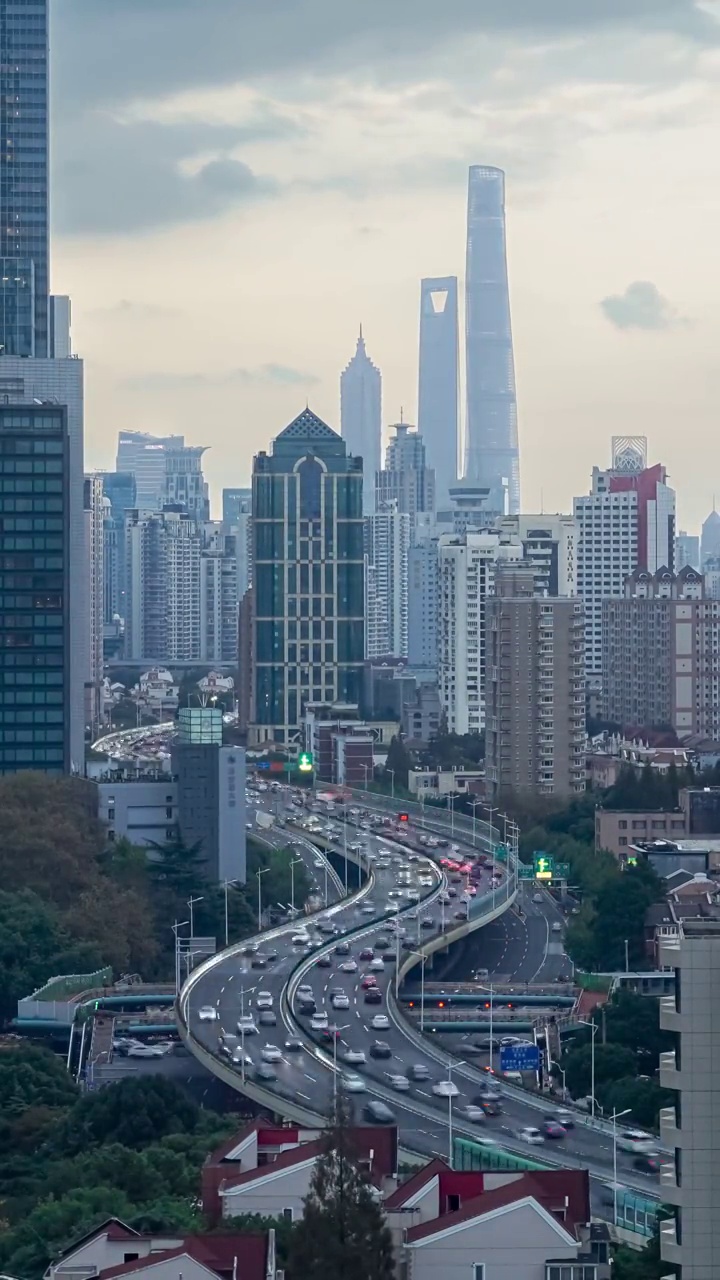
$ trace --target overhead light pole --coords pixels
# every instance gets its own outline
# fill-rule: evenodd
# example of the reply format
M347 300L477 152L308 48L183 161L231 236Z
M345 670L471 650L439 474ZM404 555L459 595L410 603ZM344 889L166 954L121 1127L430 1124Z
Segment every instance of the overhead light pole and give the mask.
M611 1116L611 1120L613 1125L613 1195L614 1225L617 1225L617 1193L618 1189L617 1182L617 1120L626 1115L630 1114L631 1108L618 1111L614 1110Z
M296 865L303 865L303 858L297 858L295 859L291 859L290 864L291 888L291 909L293 920L295 916L295 896L294 873L294 869Z
M256 873L258 884L258 929L262 932L262 876L271 870L268 866L264 868L260 868Z

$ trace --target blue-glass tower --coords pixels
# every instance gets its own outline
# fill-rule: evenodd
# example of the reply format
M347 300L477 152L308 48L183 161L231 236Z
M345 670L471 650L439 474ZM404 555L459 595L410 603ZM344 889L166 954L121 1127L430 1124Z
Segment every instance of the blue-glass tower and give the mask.
M467 392L466 449L465 478L480 482L491 490L493 508L515 514L520 511L520 491L516 393L506 250L505 215L505 176L502 170L487 166L472 166L469 172L466 279L466 370Z
M47 357L48 351L48 127L48 0L0 0L0 355Z

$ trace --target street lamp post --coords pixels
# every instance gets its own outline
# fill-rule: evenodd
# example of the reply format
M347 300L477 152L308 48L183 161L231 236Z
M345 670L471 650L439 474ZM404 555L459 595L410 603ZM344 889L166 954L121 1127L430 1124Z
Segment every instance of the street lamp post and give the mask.
M295 859L291 859L290 864L291 886L291 909L293 920L295 916L295 898L294 875L294 869L295 865L303 865L303 858L297 858Z
M477 807L483 807L484 802L480 800L478 801L470 802L473 813L472 814L472 837L473 849L476 845L476 811Z
M188 925L189 921L179 922L176 920L172 927L175 939L175 992L176 996L179 994L181 969L180 959L179 930Z
M391 799L394 800L394 783L395 771L390 769L386 768L385 772L390 774L391 778Z
M368 785L368 772L370 767L366 764L361 764L363 769L365 777L365 788L366 792L369 790Z
M343 822L343 847L344 865L345 871L344 878L345 896L348 897L348 868L347 845L347 822Z
M583 1025L589 1027L592 1033L591 1048L591 1116L594 1120L596 1107L595 1094L595 1038L598 1028L596 1023L580 1019L578 1021L579 1025Z
M254 985L252 988L240 988L240 1012L241 1020L239 1030L240 1034L241 1056L241 1078L243 1085L245 1082L245 1038L244 1015L244 998L246 994L251 994L256 988Z
M256 873L258 884L258 929L262 931L262 876L270 870L269 866L264 868L260 868Z
M448 1093L448 1157L451 1170L453 1163L453 1128L452 1105L453 1100L452 1089L452 1074L453 1066L458 1067L468 1064L463 1061L453 1062L449 1060L448 1067L448 1081L451 1086Z
M617 1126L617 1119L629 1114L632 1109L626 1109L618 1112L614 1109L611 1116L611 1120L613 1125L613 1196L614 1224L617 1223Z
M422 952L418 951L410 951L409 954L418 958L422 961L421 972L421 998L420 1021L420 1033L424 1034L424 1012L425 982L425 965L428 957Z
M190 935L191 939L194 938L194 905L204 900L202 895L195 897L191 896L188 900L187 904L189 908L190 920Z

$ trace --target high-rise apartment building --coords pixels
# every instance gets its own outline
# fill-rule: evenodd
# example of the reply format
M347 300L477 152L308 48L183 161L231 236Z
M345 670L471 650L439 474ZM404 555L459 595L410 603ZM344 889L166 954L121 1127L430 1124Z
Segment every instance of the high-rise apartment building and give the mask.
M252 489L223 489L222 498L222 520L224 533L235 536L236 548L236 558L238 577L238 600L242 598L252 582Z
M0 355L44 358L51 354L48 341L49 245L48 184L49 176L49 87L48 0L0 0Z
M251 656L252 672L250 741L287 744L299 741L307 702L360 704L365 650L362 459L350 456L346 442L309 410L305 410L274 439L271 452L255 456L253 474L253 588Z
M552 596L577 596L577 548L579 533L578 525L573 515L519 515L503 517L496 524L501 534L520 538L523 546L523 559L535 568L536 593Z
M366 635L366 657L373 658L389 656L408 657L408 559L412 536L412 526L410 514L398 510L396 502L388 502L366 521L366 548L368 564L372 571L368 579L368 623Z
M73 690L71 663L71 532L70 499L72 466L67 410L63 405L31 403L20 405L4 405L0 397L0 475L2 490L2 518L0 531L0 774L29 769L60 773L82 768L83 687ZM73 756L72 740L80 714L80 755Z
M585 791L585 697L583 604L577 599L536 595L536 566L525 563L521 568L497 568L494 596L486 603L486 776L494 796L512 791L567 798Z
M494 590L496 568L499 561L523 559L520 539L501 541L499 533L481 532L461 535L442 534L438 542L438 635L440 699L447 717L449 731L460 734L480 732L485 726L486 629L486 602Z
M251 510L252 494L252 488L222 488L222 520L225 532L229 533L237 526L241 515L249 514Z
M415 543L410 548L408 556L408 661L411 666L424 668L432 672L438 672L438 627L439 623L438 604L438 543L436 538L426 537L419 539L415 538Z
M179 448L167 448L165 455L165 474L162 506L180 506L199 524L210 520L209 490L202 471L202 458L206 448L202 446L186 446Z
M720 1117L715 1106L717 1064L720 1042L720 921L716 918L682 920L679 938L660 943L660 965L675 972L675 995L660 999L660 1028L675 1034L676 1048L660 1054L660 1085L676 1092L675 1105L660 1110L660 1134L663 1148L672 1151L672 1158L661 1167L661 1193L663 1202L674 1206L674 1217L659 1222L661 1260L679 1267L682 1280L716 1280L720 1253L720 1223L715 1206L715 1180L716 1154L720 1140Z
M673 728L681 739L693 734L715 739L720 733L720 601L706 598L702 575L687 567L677 575L666 569L654 574L639 570L627 579L625 598L602 602L602 697L603 717L626 728Z
M5 409L15 406L19 417L32 416L33 406L47 406L49 415L64 407L68 438L67 469L63 472L61 488L67 487L63 517L67 522L63 529L68 544L61 549L67 555L67 574L61 589L70 632L63 641L63 662L67 664L65 673L68 683L69 751L66 768L84 769L84 687L87 669L87 569L84 504L83 432L83 362L78 359L23 359L8 355L0 358L0 404ZM26 504L32 495L43 492L39 473L50 474L39 462L26 471L27 461L15 468L19 487L15 501ZM52 555L53 582L57 584L57 573L65 574L65 568L58 563L59 550ZM59 481L56 475L46 493L52 496ZM3 499L3 517L7 509L8 493L6 489ZM37 527L33 534L33 542L42 535ZM10 554L17 567L20 557ZM33 562L41 572L40 561ZM18 513L28 509L20 505Z
M102 715L101 696L103 677L104 570L104 545L105 501L103 490L103 476L97 473L84 476L84 499L86 554L86 561L88 573L87 592L87 668L85 682L85 721L93 727L93 741Z
M494 504L499 511L514 514L520 511L520 487L516 392L507 263L505 217L505 175L501 169L479 165L469 169L466 280L466 369L467 403L465 476L481 482L491 490Z
M408 424L402 422L391 427L394 432L387 447L385 468L375 474L375 510L379 511L388 503L395 503L398 511L409 515L414 526L417 514L435 511L435 474L426 464L426 449L422 436Z
M679 570L688 566L700 572L701 568L700 539L697 535L690 535L681 530L675 538L675 568Z
M125 618L126 602L126 572L125 527L126 512L137 509L135 476L128 472L111 472L103 474L103 492L110 509L105 509L104 534L104 622L109 625L115 617Z
M382 412L382 375L367 354L361 326L355 354L342 373L340 381L341 416L341 435L346 445L348 455L362 460L364 478L363 495L363 514L368 516L374 513L374 476L381 468Z
M449 487L456 482L459 472L459 366L458 287L457 277L421 279L420 306L418 412L418 428L427 448L427 465L434 471L438 503L447 504Z
M165 662L198 660L200 655L200 573L201 535L196 523L182 510L167 509L161 512L130 511L126 517L127 595L124 657Z
M123 430L119 432L116 460L116 471L130 473L134 476L136 487L136 500L138 508L144 511L155 511L160 509L165 498L166 472L165 454L169 450L182 450L185 444L183 436L156 437L148 433Z
M638 567L653 573L662 568L674 569L675 526L675 492L668 486L666 471L662 464L647 467L647 440L643 437L614 437L611 464L609 470L593 469L591 494L574 499L574 516L579 528L577 556L577 591L585 606L586 626L586 673L591 684L599 684L602 666L602 603L605 598L622 598L627 577Z
M218 664L236 663L238 655L238 573L236 551L236 535L222 533L223 526L219 524L206 524L203 533L203 546L200 558L200 660Z

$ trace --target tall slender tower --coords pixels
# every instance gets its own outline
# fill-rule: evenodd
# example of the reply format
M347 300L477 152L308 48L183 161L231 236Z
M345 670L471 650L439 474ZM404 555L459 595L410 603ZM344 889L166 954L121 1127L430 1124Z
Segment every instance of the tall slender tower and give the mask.
M374 495L375 473L381 469L382 403L382 375L367 354L361 326L355 354L342 373L340 381L341 403L341 436L346 443L348 455L363 459L363 515L371 515L375 509Z
M437 507L448 505L448 489L456 482L458 475L459 376L458 321L458 290L456 277L421 279L419 358L418 429L425 442L428 466L435 471Z
M49 250L48 211L48 0L0 0L0 267L0 355L47 357L50 353L48 342L48 272Z
M516 515L520 508L520 492L516 394L507 267L505 220L505 176L502 170L487 166L471 166L469 172L466 274L466 378L467 382L466 477L481 482L494 490L507 492L507 511Z

